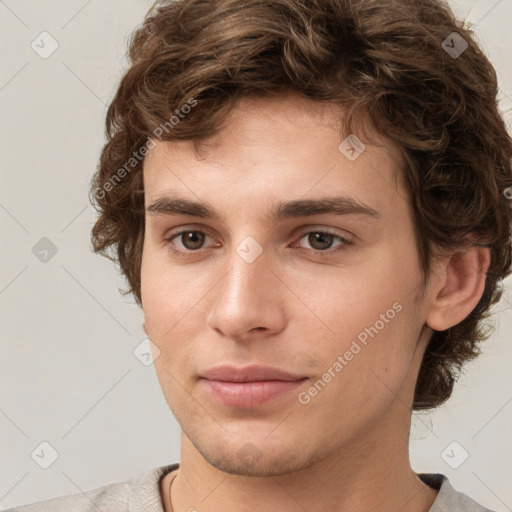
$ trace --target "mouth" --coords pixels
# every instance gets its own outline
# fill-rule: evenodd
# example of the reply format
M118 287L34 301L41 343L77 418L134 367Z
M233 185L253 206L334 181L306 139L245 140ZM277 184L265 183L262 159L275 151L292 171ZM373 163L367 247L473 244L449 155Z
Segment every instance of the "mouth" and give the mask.
M246 408L255 408L263 405L295 390L304 383L307 377L290 373L279 369L252 365L244 367L237 367L224 365L213 368L201 374L200 382L211 397L227 406Z

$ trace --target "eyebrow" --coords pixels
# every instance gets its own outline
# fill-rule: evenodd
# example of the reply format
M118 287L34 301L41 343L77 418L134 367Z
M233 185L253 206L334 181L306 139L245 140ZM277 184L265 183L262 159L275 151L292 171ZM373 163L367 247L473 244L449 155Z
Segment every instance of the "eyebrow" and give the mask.
M277 222L289 218L318 215L320 214L351 215L365 216L371 219L378 219L382 216L378 211L349 196L332 196L316 199L304 199L284 201L273 204L266 216L271 222ZM221 217L207 201L192 201L185 198L164 196L157 199L146 207L146 212L151 215L167 215L172 216L179 215L190 216L221 221Z

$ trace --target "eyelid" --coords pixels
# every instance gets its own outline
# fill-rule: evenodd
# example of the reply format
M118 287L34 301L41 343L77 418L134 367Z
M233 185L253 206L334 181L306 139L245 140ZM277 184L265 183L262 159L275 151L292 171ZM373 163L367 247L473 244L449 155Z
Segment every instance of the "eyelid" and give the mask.
M165 238L170 238L177 235L181 234L184 232L193 232L195 231L204 233L213 238L215 237L212 232L209 228L203 225L184 225L177 227L165 232Z
M298 229L296 236L300 235L301 237L306 234L313 232L320 232L328 234L339 237L348 241L355 241L355 236L349 232L332 227L323 225L307 225L302 227Z
M343 238L350 241L354 241L357 237L351 233L344 230L341 232L336 231L340 228L335 228L323 225L306 225L296 229L292 236L296 237L300 235L301 237L310 232L322 232ZM214 239L214 235L209 230L208 228L203 225L183 225L185 226L180 226L171 230L163 236L168 239L183 233L183 232L194 231L202 232Z

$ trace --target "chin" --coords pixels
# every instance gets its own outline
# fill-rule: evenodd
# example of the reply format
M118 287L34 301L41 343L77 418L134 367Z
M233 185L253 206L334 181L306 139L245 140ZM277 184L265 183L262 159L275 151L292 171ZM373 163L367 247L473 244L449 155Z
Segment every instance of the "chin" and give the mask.
M234 475L250 477L261 477L278 476L296 472L306 467L295 457L286 456L280 457L273 455L269 458L262 455L261 459L257 461L245 460L240 460L239 454L221 455L202 453L202 455L208 463L217 469L226 473Z
M198 442L192 438L191 441L204 459L215 468L228 474L251 477L264 477L284 475L306 469L317 462L302 449L297 449L297 445L293 446L276 446L264 440L257 445L251 442L239 443L235 441L211 444Z

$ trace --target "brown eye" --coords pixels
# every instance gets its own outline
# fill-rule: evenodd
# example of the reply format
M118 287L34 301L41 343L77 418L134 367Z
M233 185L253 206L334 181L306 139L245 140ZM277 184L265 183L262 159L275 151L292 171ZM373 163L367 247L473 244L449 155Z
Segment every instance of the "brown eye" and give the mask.
M350 249L354 243L336 233L326 230L319 230L313 231L304 232L298 242L297 241L299 247L308 251L316 255L332 255L338 252ZM302 240L305 240L310 249L301 245ZM337 240L339 242L334 245L332 244Z
M200 249L204 242L205 238L205 233L198 231L186 231L181 233L177 236L180 240L185 248L192 251Z
M320 232L311 232L308 236L308 242L314 250L326 250L331 247L333 242L334 236L328 233Z
M201 230L193 230L189 229L187 230L182 230L171 235L165 239L166 244L170 252L179 257L196 257L209 247L206 244L206 239L208 238L213 240L213 238L205 232Z

